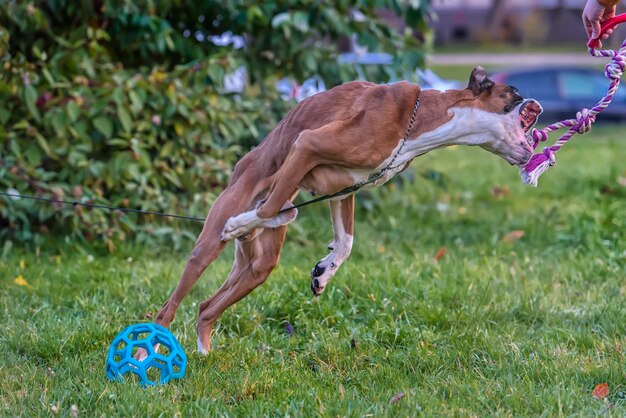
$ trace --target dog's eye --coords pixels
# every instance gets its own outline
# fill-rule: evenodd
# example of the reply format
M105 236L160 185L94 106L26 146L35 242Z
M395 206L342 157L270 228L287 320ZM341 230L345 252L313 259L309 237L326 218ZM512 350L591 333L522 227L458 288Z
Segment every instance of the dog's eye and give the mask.
M504 98L502 99L506 98L506 94L502 93L501 95L500 93L500 98Z

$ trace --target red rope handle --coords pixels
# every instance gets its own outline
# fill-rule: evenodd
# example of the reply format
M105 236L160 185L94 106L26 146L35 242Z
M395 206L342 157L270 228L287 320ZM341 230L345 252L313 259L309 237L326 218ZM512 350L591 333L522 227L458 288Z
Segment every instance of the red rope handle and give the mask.
M600 32L597 37L589 40L587 44L588 48L595 48L602 35L608 30L612 28L621 23L626 23L626 12L609 19L602 24Z

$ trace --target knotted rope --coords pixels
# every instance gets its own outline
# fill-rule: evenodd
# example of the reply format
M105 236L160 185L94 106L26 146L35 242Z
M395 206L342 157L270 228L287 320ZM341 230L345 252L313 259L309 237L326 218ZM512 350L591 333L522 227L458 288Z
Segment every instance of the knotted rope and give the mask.
M576 114L576 118L564 120L547 126L542 129L532 129L533 149L537 148L540 142L546 142L549 133L565 127L569 127L568 131L555 142L552 146L544 148L542 152L535 154L525 166L519 168L523 183L532 185L536 187L538 179L543 172L556 163L555 154L575 133L584 133L589 131L598 114L602 112L611 102L615 95L619 86L622 75L626 66L626 39L619 50L601 50L589 47L589 53L593 56L611 58L605 69L605 76L611 81L606 95L591 109L583 108Z

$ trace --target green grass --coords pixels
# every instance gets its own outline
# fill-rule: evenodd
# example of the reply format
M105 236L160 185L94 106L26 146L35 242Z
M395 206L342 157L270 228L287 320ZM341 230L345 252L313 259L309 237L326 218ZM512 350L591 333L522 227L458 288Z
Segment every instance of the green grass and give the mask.
M232 248L210 268L181 306L172 328L189 356L187 377L156 389L108 382L103 371L107 348L116 333L129 324L148 320L175 288L186 256L165 246L125 247L110 255L97 246L67 244L61 239L36 251L6 247L0 262L0 348L0 398L4 416L69 415L73 404L83 416L256 416L261 415L322 416L493 416L582 416L626 414L626 302L626 189L617 179L626 176L626 148L621 127L597 129L566 146L558 155L558 165L543 175L538 189L521 186L515 168L481 150L461 147L433 152L414 161L412 176L361 196L356 216L356 238L353 253L320 298L311 298L308 271L325 254L332 230L324 205L303 209L288 236L281 263L266 284L225 313L214 331L214 350L204 358L195 353L195 316L198 304L218 288L229 270ZM591 397L595 384L607 382L611 391L604 402ZM513 230L524 230L524 237L506 243L502 237ZM493 197L493 186L510 187L508 196ZM448 250L438 263L432 258L441 246ZM407 395L396 403L388 402L399 391ZM286 321L294 326L294 336L285 332ZM14 283L21 274L29 286Z
M430 65L429 68L433 71L440 77L444 79L458 80L463 82L467 82L473 69L478 65ZM491 65L486 68L490 74L498 71L503 67L491 66Z

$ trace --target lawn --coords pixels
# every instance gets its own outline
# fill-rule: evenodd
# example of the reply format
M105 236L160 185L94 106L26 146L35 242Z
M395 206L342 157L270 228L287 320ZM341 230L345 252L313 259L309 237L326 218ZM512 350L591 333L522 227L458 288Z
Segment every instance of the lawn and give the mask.
M622 127L597 128L569 144L558 154L558 164L542 176L538 189L521 185L515 168L479 149L456 147L419 157L406 177L382 188L359 196L354 250L321 297L311 297L309 271L325 253L332 234L325 204L303 209L289 232L281 263L266 284L224 314L214 332L214 349L206 358L195 354L195 316L198 304L218 288L230 269L232 246L207 272L184 301L171 328L189 355L187 377L161 387L143 389L131 383L110 383L103 374L109 341L128 324L149 321L176 285L191 245L176 251L162 243L151 246L126 245L109 255L101 246L72 243L60 238L35 250L0 245L0 315L0 398L4 416L76 415L119 416L163 415L168 416L367 416L489 416L561 416L626 415L626 144ZM610 394L602 400L591 397L595 385L607 382Z

